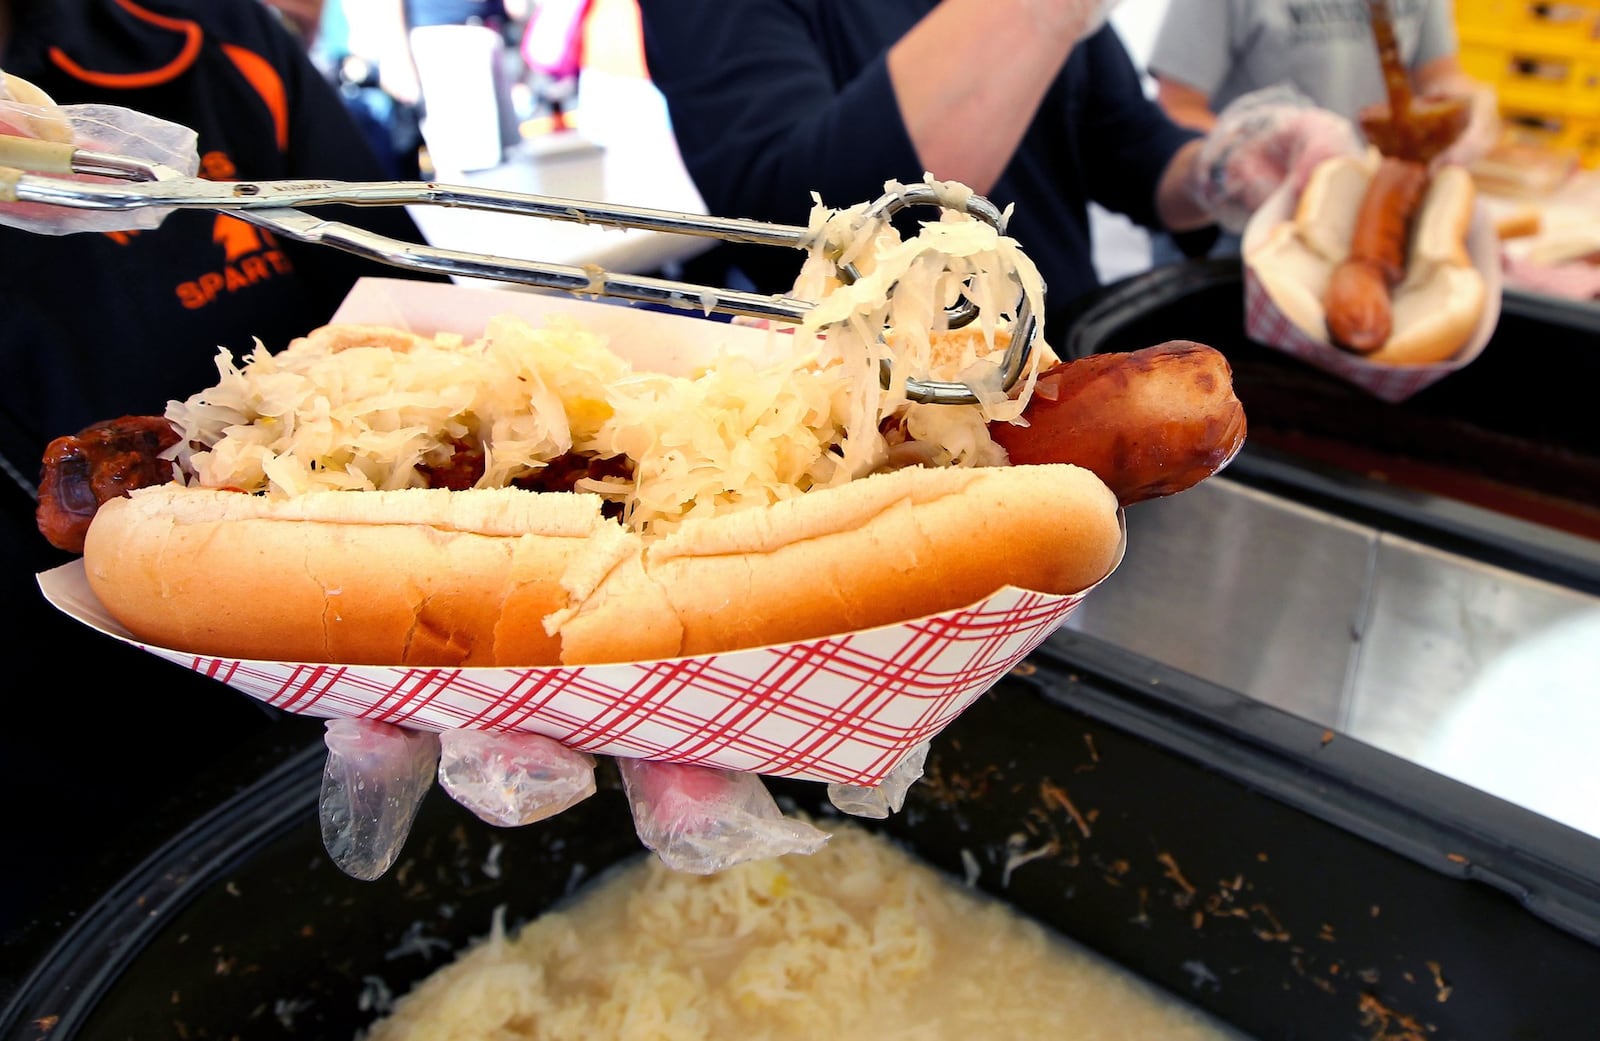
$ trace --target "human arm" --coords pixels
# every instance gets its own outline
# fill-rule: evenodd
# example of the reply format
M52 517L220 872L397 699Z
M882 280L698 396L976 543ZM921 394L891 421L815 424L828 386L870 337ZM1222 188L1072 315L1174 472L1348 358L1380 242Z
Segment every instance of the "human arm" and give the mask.
M1051 25L1021 0L1003 0L984 11L980 0L947 0L919 22L897 5L799 4L776 0L743 0L738 5L706 0L643 0L640 7L649 73L666 98L683 159L713 212L804 223L815 191L829 205L851 205L881 194L885 180L917 181L926 172L987 192L1004 167L1071 46L1070 27L1032 33L1050 39L1048 46L1016 27Z
M945 0L888 50L888 71L903 122L922 165L937 177L960 181L982 194L991 190L1015 151L1046 93L1075 44L1104 21L1106 5L1099 0L1075 0L1054 3L1038 0Z

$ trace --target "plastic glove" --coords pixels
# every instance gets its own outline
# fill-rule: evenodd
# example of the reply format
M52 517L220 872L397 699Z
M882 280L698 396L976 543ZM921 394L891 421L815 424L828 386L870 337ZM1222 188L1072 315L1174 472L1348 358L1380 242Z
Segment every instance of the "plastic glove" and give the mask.
M0 133L62 143L72 141L72 132L68 122L46 93L30 82L0 70Z
M1494 149L1501 139L1503 126L1499 111L1498 96L1492 87L1486 84L1475 84L1471 91L1471 104L1468 124L1462 134L1432 162L1432 169L1451 163L1465 165L1482 158Z
M1358 128L1350 120L1318 106L1292 86L1280 85L1251 92L1236 99L1220 112L1215 127L1203 140L1191 176L1190 189L1195 199L1229 232L1241 233L1254 211L1280 186L1287 183L1298 193L1320 161L1339 155L1360 153L1365 149Z
M487 823L509 828L530 824L556 815L595 793L594 757L537 734L455 730L440 734L439 781L452 798Z
M0 134L73 144L79 149L131 156L170 166L191 177L199 170L197 134L186 127L124 108L104 105L57 105L33 84L0 71ZM0 203L0 224L42 234L144 230L157 227L171 210L163 207L117 211L95 211L28 203ZM107 179L64 175L95 182Z
M912 750L889 774L879 785L872 787L829 784L826 792L833 806L842 812L860 817L882 819L902 809L908 788L922 777L929 745L925 742Z
M324 740L329 750L319 798L319 815L325 848L339 868L353 877L369 882L382 876L393 863L402 848L422 800L433 783L440 756L440 742L437 734L359 719L334 719L327 721Z
M827 840L828 834L801 821L786 819L757 775L703 767L621 758L617 762L640 841L673 870L696 874L712 874L743 862L775 857L790 853L815 853Z

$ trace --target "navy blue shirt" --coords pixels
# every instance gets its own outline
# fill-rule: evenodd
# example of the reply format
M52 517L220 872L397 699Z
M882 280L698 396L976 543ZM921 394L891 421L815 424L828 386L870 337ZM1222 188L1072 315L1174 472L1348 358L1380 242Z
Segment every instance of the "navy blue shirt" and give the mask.
M932 0L641 0L647 67L664 96L686 166L712 213L804 225L816 191L826 206L842 208L878 198L886 181L918 182L924 173L896 104L887 68L887 49L937 4ZM1095 202L1146 227L1159 228L1154 192L1171 156L1196 133L1173 124L1144 94L1138 73L1115 30L1107 26L1078 45L1049 89L1011 162L987 197L1000 207L1016 204L1008 231L1042 270L1051 311L1099 285L1092 258L1088 203ZM798 271L799 255L770 247L746 247L737 252L738 264L765 293L785 291Z
M327 247L283 241L238 219L200 210L172 213L157 230L46 236L0 226L0 309L6 328L0 339L0 446L8 462L32 479L49 439L127 413L160 414L169 398L183 398L216 382L217 347L247 352L257 336L273 351L327 320L360 274L405 275L403 271ZM303 45L258 1L146 0L137 6L108 0L56 0L25 6L0 68L33 82L62 105L94 103L121 106L178 123L197 131L202 175L223 179L315 178L382 181L385 172L334 89L309 60ZM424 240L403 208L327 207L317 214L416 243Z

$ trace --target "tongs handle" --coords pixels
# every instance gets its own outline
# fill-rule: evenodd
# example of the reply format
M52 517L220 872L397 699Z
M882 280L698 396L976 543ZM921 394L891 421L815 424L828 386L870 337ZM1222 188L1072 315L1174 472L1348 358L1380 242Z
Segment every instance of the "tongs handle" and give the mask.
M77 150L71 142L58 142L0 134L0 167L11 167L34 172L54 174L73 174L74 170L74 156Z

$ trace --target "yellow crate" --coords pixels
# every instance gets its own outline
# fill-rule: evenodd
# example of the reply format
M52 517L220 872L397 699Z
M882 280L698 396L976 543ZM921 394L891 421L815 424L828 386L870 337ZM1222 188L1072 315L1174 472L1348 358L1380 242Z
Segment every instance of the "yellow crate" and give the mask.
M1465 0L1457 6L1456 24L1463 49L1473 47L1506 50L1527 50L1549 57L1560 56L1577 59L1592 58L1600 47L1600 0L1585 0L1581 3L1570 0L1549 4L1536 0Z
M1581 117L1518 109L1504 108L1502 114L1508 137L1552 151L1576 155L1583 166L1590 169L1600 169L1600 117Z
M1539 98L1564 110L1600 102L1600 43L1589 54L1573 55L1554 53L1532 46L1494 47L1463 43L1459 54L1463 70L1475 78L1492 85L1503 95L1512 94L1527 99L1527 104L1540 104Z

